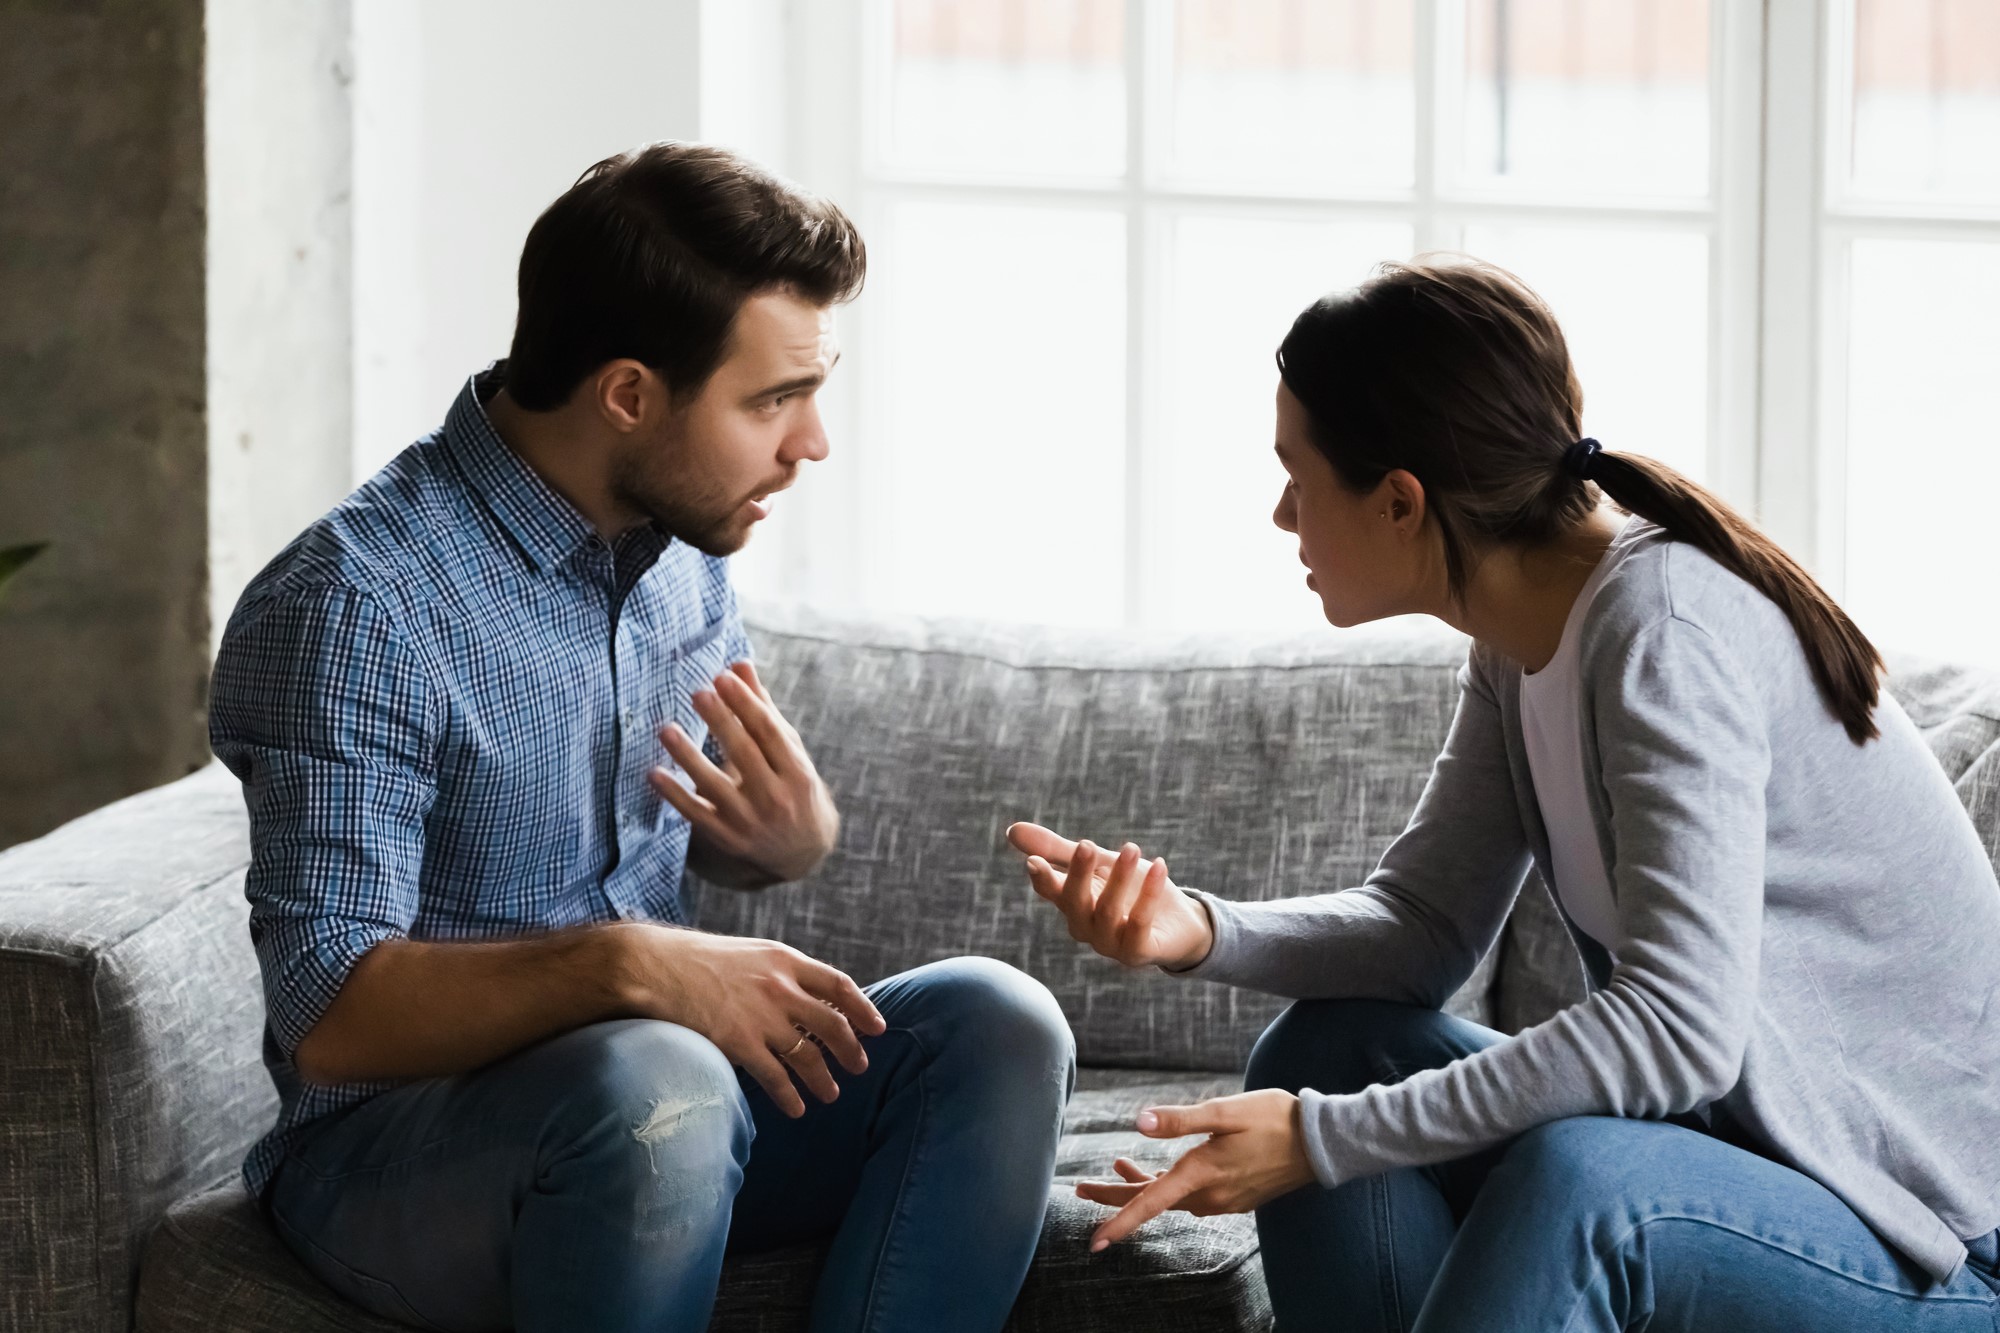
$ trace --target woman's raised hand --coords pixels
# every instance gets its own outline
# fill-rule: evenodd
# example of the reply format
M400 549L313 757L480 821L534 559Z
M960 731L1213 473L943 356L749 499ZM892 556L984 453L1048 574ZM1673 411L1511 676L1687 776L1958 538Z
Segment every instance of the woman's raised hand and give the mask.
M1063 912L1071 935L1101 954L1129 966L1191 967L1206 957L1213 943L1213 929L1205 907L1170 881L1164 858L1144 859L1137 844L1127 843L1114 855L1087 841L1071 842L1043 826L1018 822L1007 829L1008 842L1027 857L1027 870L1033 889Z

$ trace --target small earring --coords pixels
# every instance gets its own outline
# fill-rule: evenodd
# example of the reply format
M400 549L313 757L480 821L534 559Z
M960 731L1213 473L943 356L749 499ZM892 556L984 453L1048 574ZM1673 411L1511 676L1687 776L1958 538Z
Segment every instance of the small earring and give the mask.
M1386 518L1389 516L1388 511L1385 510L1380 512L1379 516Z

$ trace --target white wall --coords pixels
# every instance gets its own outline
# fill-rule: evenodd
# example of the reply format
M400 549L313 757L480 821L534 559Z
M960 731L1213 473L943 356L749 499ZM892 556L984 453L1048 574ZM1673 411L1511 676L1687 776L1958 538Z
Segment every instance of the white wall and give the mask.
M209 0L206 10L205 144L207 228L207 394L209 418L209 572L211 636L218 637L243 586L273 554L349 489L352 437L350 171L352 161L348 0Z
M703 129L703 11L737 9L721 0L474 0L353 0L355 72L356 481L366 477L412 440L435 426L468 375L506 351L515 314L515 270L522 242L538 213L595 161L648 140L699 137ZM756 105L739 90L734 103Z

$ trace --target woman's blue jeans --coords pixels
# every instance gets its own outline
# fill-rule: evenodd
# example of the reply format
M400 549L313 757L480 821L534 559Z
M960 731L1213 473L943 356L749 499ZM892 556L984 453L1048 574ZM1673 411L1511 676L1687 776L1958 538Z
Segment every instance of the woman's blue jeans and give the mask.
M573 1030L466 1075L417 1081L373 1098L314 1131L288 1155L266 1198L278 1232L313 1272L354 1303L423 1328L698 1333L707 1326L724 1252L830 1239L810 1324L813 1330L1000 1330L1012 1306L1040 1236L1064 1105L1073 1082L1073 1042L1059 1008L1041 984L994 960L966 957L922 967L867 987L888 1031L864 1041L870 1068L858 1078L835 1069L841 1095L792 1121L700 1035L668 1022L623 1019Z
M1326 1189L1311 1185L1260 1208L1256 1219L1279 1333L1413 1329L1425 1333L1609 1333L1613 1330L1742 1333L1994 1333L2000 1322L1994 1235L1973 1243L1974 1258L1948 1283L1934 1284L1871 1232L1841 1200L1807 1176L1708 1134L1667 1122L1591 1117L1554 1122L1488 1152L1431 1167L1397 1170ZM1496 1032L1433 1010L1375 1001L1307 1001L1294 1004L1262 1036L1250 1060L1246 1086L1349 1092L1439 1066L1504 1039Z

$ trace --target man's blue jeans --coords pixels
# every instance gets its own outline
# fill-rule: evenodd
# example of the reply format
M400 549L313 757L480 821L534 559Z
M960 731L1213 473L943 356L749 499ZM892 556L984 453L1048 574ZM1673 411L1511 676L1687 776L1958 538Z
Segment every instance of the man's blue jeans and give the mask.
M366 1308L423 1328L699 1332L707 1325L725 1249L755 1251L813 1238L832 1239L813 1309L813 1330L1000 1330L1040 1237L1064 1105L1073 1082L1073 1042L1059 1008L1042 985L997 961L966 957L922 967L867 987L888 1031L863 1041L871 1065L859 1078L834 1068L841 1095L792 1121L700 1035L671 1023L639 1019L598 1023L558 1036L472 1073L405 1084L323 1124L289 1153L267 1196L274 1224L291 1249L333 1289Z
M1993 1235L1973 1243L1974 1258L1947 1284L1934 1284L1873 1234L1841 1200L1809 1177L1706 1133L1667 1122L1592 1117L1557 1121L1483 1154L1429 1168L1396 1170L1328 1190L1311 1185L1260 1208L1256 1219L1279 1333L1414 1329L1426 1333L1594 1333L1641 1328L1653 1333L1845 1333L1995 1333L2000 1321ZM1348 1092L1445 1064L1503 1039L1499 1033L1433 1010L1373 1001L1311 1001L1296 1003L1267 1030L1250 1058L1246 1086Z

